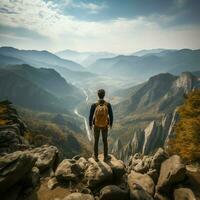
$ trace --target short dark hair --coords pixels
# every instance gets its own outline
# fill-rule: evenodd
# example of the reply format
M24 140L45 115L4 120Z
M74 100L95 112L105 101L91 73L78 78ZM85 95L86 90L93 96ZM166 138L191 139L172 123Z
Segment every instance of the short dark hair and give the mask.
M101 99L103 99L105 95L105 90L103 89L99 89L97 93L98 93L98 97Z

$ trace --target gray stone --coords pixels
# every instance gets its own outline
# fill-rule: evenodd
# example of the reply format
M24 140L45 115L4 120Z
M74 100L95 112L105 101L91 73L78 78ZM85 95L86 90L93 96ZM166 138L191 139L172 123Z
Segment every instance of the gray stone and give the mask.
M128 183L130 190L130 191L134 191L135 189L135 185L137 186L139 185L148 193L152 196L154 195L154 191L155 187L154 183L152 179L149 175L145 174L138 173L133 171L131 171L131 172L128 176Z
M102 183L111 181L113 177L113 173L111 167L106 163L102 161L96 162L93 158L89 158L88 162L89 161L90 162L89 166L86 171L85 174L85 178L89 187L92 188L96 187L102 184Z
M65 200L94 200L94 197L93 196L89 194L77 193L73 193L69 195L62 199Z
M146 191L143 189L143 187L136 183L135 183L131 186L130 191L130 200L153 200L152 196Z
M54 146L52 146L44 145L44 146L36 148L35 148L31 150L30 151L37 160L35 164L35 166L41 171L39 172L44 172L46 170L51 168L54 169L56 168L58 163L59 157L59 153L58 149Z
M8 189L21 180L22 180L28 175L30 175L33 165L34 166L36 159L30 154L31 153L18 151L16 152L0 157L0 192L6 191Z
M180 189L175 189L174 194L174 200L196 200L195 196L191 189L187 188L178 188Z
M64 159L59 165L56 170L55 174L56 178L60 181L68 182L69 181L78 181L80 177L83 173L81 167L72 160L68 159Z
M186 172L185 166L182 162L180 156L176 155L172 156L163 162L161 166L160 173L158 181L156 188L159 193L165 193L170 190L171 185L174 184L178 183L183 180L184 180Z
M113 173L113 177L118 179L121 178L126 171L126 167L123 161L117 159L112 155L108 155L110 156L110 160L106 161L106 165L107 163L111 168ZM103 154L102 154L100 155L99 156L99 160L103 162Z
M109 185L107 186L106 186L100 190L100 200L126 200L128 199L128 192L124 190L123 190L117 186L115 185Z

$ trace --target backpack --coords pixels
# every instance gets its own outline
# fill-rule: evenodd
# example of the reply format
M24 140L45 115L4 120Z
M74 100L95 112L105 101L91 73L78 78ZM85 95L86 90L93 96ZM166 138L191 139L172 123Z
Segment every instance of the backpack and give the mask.
M95 116L94 114L95 120L95 126L100 127L107 127L108 125L108 107L106 102L102 103L104 104L99 104L98 102L95 110Z

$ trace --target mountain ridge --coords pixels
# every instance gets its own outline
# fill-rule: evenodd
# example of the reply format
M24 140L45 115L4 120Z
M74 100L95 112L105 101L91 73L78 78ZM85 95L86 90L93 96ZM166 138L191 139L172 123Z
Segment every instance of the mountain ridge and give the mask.
M113 58L105 59L100 59L96 61L97 62L93 64L88 68L93 72L99 73L104 74L110 73L109 74L114 77L118 77L122 76L127 77L127 79L135 78L137 80L143 81L154 75L161 73L173 72L173 74L177 75L184 71L198 71L200 68L200 50L181 49L176 51L162 51L161 53L162 55L157 54L153 54L142 56L141 57L132 55L126 56L118 56Z
M47 67L51 66L55 68L56 68L56 64L57 65L61 67L64 67L71 70L78 71L84 71L84 68L80 65L72 61L59 58L59 57L52 53L45 50L41 51L35 50L20 50L16 48L12 47L1 47L0 50L0 54L3 55L17 58L22 60L26 63L24 64L29 64L34 66L37 67L43 67L47 66Z

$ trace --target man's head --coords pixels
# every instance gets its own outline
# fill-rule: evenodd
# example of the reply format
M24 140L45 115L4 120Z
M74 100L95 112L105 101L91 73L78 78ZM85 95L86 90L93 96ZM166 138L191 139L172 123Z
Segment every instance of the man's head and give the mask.
M105 95L105 90L103 89L99 89L97 93L98 93L98 95L99 99L103 99Z

